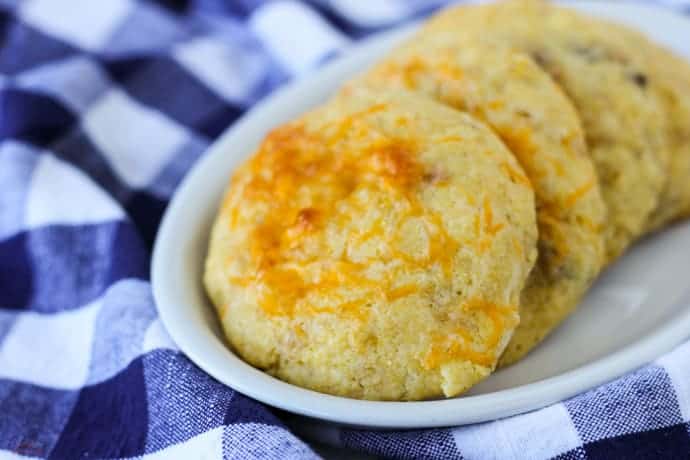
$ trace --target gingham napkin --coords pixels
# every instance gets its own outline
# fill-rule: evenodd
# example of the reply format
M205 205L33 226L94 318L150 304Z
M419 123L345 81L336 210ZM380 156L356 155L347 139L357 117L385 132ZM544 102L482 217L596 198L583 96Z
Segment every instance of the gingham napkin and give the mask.
M0 0L0 458L97 458L193 459L239 458L309 459L318 457L306 442L297 437L271 410L210 378L180 353L158 320L148 280L150 248L160 216L178 182L211 141L258 99L289 78L301 75L376 29L429 11L440 2L416 0L329 0L260 2L253 0ZM406 458L533 459L552 458L690 458L690 342L655 363L603 387L539 411L494 422L464 428L401 432L370 432L295 424L301 436L375 455ZM675 6L688 9L688 1L674 1Z

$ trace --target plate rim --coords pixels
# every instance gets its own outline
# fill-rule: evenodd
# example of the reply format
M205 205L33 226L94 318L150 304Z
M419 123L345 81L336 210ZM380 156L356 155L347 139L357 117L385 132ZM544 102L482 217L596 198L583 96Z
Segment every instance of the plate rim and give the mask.
M371 50L399 40L416 26L412 23L373 35L354 46L343 55L310 75L288 83L265 98L227 129L207 150L191 169L175 191L162 219L153 249L151 267L151 281L155 303L161 320L173 341L190 360L220 382L263 403L297 414L345 425L382 429L401 428L429 428L482 422L526 412L550 405L603 384L649 363L687 338L690 327L690 290L679 300L688 306L669 324L662 326L619 350L560 374L534 382L485 394L440 400L407 402L367 401L329 395L309 390L278 380L251 366L232 353L223 342L211 334L185 328L189 318L182 314L186 308L168 287L172 280L171 260L175 244L181 237L176 234L176 223L186 211L187 196L199 195L206 177L232 142L274 106L279 105L318 81L327 81L342 73L350 62L371 54ZM661 17L681 18L690 28L690 19L653 5L635 3L605 4L595 1L578 1L578 9L644 9L645 14L657 14Z

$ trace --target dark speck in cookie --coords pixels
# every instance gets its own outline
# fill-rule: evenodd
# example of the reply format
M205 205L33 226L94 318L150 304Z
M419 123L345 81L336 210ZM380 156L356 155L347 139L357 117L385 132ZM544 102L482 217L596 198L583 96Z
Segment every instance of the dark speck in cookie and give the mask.
M644 73L637 72L631 75L631 77L632 81L641 88L646 88L648 82L648 78L647 77Z
M533 51L531 54L532 57L537 64L542 67L546 65L547 64L547 60L543 53L539 51Z

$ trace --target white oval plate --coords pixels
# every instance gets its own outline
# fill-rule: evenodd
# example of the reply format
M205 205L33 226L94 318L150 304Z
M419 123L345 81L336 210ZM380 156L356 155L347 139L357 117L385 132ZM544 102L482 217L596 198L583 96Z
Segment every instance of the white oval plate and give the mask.
M262 402L295 413L344 424L385 428L411 428L458 425L490 420L535 409L564 399L613 379L650 361L674 347L690 334L690 224L679 225L639 244L602 276L575 314L547 340L524 360L513 366L495 373L467 394L453 399L418 402L380 402L362 401L321 394L282 382L250 366L233 354L225 344L213 311L203 291L200 279L210 226L232 169L251 153L270 128L296 116L326 99L347 78L362 70L411 32L413 25L371 38L312 75L288 85L267 98L224 134L195 166L178 189L163 219L154 250L152 268L153 290L161 318L172 338L189 358L216 379ZM642 5L589 2L577 2L578 8L637 26L658 40L690 56L690 21L667 11Z

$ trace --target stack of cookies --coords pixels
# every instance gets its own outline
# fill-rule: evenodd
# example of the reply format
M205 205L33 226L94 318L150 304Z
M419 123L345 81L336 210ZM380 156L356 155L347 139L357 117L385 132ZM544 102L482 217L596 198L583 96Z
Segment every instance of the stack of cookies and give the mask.
M374 400L416 400L460 394L498 368L519 361L573 311L598 274L639 237L690 214L690 65L633 30L535 0L449 8L426 22L415 35L317 109L270 132L256 153L234 173L211 235L204 282L232 348L249 363L291 383L330 394Z

